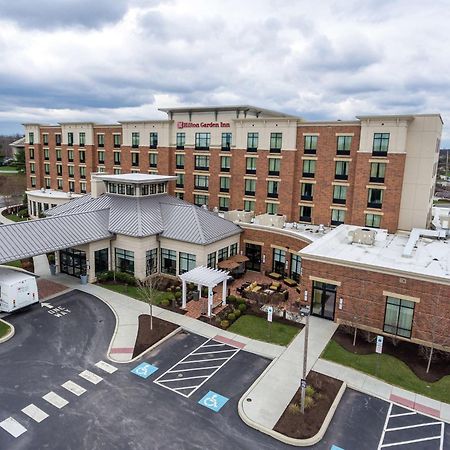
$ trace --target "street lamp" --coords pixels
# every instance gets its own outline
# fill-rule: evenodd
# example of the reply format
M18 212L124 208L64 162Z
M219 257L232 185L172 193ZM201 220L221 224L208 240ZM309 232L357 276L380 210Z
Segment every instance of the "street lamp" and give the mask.
M303 376L301 382L301 413L304 414L305 398L306 381L307 371L307 358L308 344L309 326L310 306L305 306L300 308L300 315L305 318L305 332L304 345L303 372ZM304 296L305 303L309 302L308 301L308 293L305 289Z

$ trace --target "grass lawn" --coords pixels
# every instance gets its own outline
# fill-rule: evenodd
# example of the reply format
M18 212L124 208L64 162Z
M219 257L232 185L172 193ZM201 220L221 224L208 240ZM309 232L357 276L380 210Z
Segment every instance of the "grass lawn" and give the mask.
M381 354L357 355L349 352L333 340L331 340L320 357L355 369L366 373L389 383L443 402L450 403L450 376L446 376L434 383L428 383L420 379L411 371L407 365L395 357L385 354ZM377 362L379 358L379 369L377 372Z
M5 335L9 333L10 328L9 325L5 324L4 322L0 322L0 338L4 337Z
M5 265L15 267L21 268L22 267L21 265L21 261L19 260L14 260L16 261L12 261L5 263Z
M4 215L4 217L15 222L27 221L27 218L22 218L14 214L10 214L8 215Z
M17 167L13 166L0 166L0 172L11 172L9 171L13 172L18 170Z
M142 301L142 298L136 286L126 286L122 284L107 284L99 283L100 286L118 293L126 295ZM159 291L159 292L155 299L154 304L158 305L165 299L170 299L173 294L172 292Z
M275 322L269 323L266 319L251 315L243 315L232 324L228 329L228 331L232 332L254 339L272 343L285 346L289 344L295 336L301 330L298 328L293 326ZM270 335L269 332L269 326L271 326Z

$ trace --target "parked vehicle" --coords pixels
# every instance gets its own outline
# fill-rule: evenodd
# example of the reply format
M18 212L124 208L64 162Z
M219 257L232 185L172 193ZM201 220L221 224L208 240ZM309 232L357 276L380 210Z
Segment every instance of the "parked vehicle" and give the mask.
M12 312L39 302L37 285L35 277L16 270L4 268L0 268L0 312Z

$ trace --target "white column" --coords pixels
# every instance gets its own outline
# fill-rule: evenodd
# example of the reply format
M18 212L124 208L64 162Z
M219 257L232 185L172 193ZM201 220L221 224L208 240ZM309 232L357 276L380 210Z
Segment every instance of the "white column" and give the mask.
M212 289L209 285L208 288L208 317L211 317L212 312L213 296Z
M226 278L223 282L222 293L222 304L224 307L227 303L226 304L227 290L227 280Z
M187 286L186 285L186 281L184 280L182 280L182 309L185 309L186 307L186 290Z
M202 297L202 285L198 284L199 298L200 300Z

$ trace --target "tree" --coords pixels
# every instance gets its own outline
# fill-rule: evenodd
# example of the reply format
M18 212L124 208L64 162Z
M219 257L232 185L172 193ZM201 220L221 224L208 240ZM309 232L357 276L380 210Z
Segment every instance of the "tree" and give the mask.
M19 149L15 156L17 170L22 173L25 172L25 150L23 149Z
M355 346L357 337L358 327L362 324L366 323L367 318L369 310L366 300L366 286L367 282L365 280L361 280L362 285L360 298L359 299L355 296L352 303L351 311L347 313L348 317L347 321L354 331L353 334L353 346Z
M140 295L142 300L149 305L150 317L150 329L153 330L153 305L155 301L158 291L156 288L155 278L150 276L142 280L137 280L138 291Z

